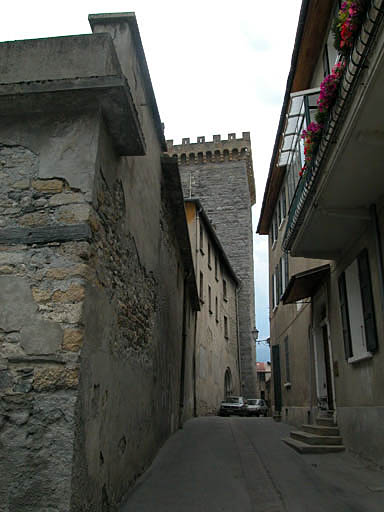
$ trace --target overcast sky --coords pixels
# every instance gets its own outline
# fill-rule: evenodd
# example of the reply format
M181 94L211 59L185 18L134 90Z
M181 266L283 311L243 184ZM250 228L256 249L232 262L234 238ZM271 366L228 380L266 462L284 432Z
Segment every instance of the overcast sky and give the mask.
M198 135L205 135L208 142L214 133L226 138L228 133L236 132L239 137L243 131L251 131L254 174L255 174L257 202L253 214L255 232L258 219L292 53L301 0L241 0L236 2L232 0L195 0L191 2L183 0L108 0L83 0L62 2L35 0L19 0L4 3L0 20L0 40L11 40L88 33L90 29L87 19L89 13L135 11L161 117L165 125L165 137L179 144L182 137L190 137L193 143ZM256 325L260 332L259 340L269 337L268 305L268 272L267 237L254 236L256 304ZM259 344L256 357L260 361L269 360L269 352L265 346Z

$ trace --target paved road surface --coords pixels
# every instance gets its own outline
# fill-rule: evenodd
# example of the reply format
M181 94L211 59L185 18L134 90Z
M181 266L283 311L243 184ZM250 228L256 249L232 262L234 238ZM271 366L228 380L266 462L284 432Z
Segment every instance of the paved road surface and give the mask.
M290 429L288 425L276 423L270 418L235 418L204 417L191 420L164 445L151 467L139 481L122 507L120 512L332 512L384 512L384 473L373 469L347 453L318 455L302 455L295 452L280 440L288 434Z

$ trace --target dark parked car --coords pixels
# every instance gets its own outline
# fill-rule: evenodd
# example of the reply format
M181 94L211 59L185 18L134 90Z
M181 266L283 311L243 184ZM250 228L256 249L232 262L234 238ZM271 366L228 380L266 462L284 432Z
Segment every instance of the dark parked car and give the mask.
M225 400L221 402L219 413L220 416L239 415L244 417L247 413L247 407L246 402L244 398L240 396L228 396Z
M267 416L268 414L268 407L264 399L247 399L247 415L250 416L254 415L257 416Z

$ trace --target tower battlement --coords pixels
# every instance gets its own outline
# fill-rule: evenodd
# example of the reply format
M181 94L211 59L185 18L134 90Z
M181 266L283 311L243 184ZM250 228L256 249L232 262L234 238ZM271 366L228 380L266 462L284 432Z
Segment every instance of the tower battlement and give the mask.
M198 136L196 142L191 142L189 137L182 138L182 143L175 145L173 140L167 140L167 151L169 156L177 158L179 165L185 165L206 164L228 162L242 160L246 160L246 165L251 203L255 204L255 189L252 158L250 132L242 132L242 137L237 138L235 133L228 133L228 139L222 139L220 135L213 135L212 141L206 141L204 136Z

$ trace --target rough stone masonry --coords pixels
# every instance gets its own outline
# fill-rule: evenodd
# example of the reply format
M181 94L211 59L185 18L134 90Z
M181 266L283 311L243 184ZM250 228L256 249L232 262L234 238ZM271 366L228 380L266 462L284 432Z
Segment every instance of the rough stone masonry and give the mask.
M236 134L230 133L227 140L222 140L220 135L213 135L213 142L206 142L204 137L198 137L196 143L191 143L189 138L182 138L182 145L174 145L172 140L167 141L168 154L178 159L185 198L198 197L213 225L235 271L241 282L239 294L239 319L241 359L242 393L248 397L254 397L256 390L256 365L255 344L252 332L255 328L253 249L252 219L251 208L255 201L255 188L253 175L250 133L244 131L241 138L236 138Z
M170 175L162 159L166 146L135 17L129 14L90 16L94 34L1 43L0 130L0 512L114 512L130 486L146 468L165 439L193 412L192 380L193 332L183 329L183 318L193 316L199 306L179 175Z

